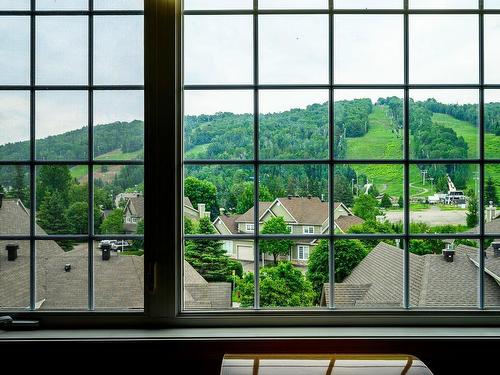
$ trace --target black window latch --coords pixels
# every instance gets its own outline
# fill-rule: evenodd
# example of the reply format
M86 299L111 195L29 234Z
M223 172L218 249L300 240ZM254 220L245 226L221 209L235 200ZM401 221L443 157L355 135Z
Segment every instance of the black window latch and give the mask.
M39 327L39 321L31 320L16 320L14 319L10 316L0 316L0 329L7 330L26 330L35 329Z

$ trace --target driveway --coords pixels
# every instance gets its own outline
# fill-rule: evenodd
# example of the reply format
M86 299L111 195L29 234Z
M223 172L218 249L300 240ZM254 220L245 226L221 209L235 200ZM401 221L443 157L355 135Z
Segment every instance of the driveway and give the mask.
M425 210L410 212L410 220L413 222L423 222L431 226L440 225L453 225L466 224L466 218L467 210L448 210L444 211L437 207L432 207ZM386 214L386 218L391 222L403 221L403 211L388 211Z

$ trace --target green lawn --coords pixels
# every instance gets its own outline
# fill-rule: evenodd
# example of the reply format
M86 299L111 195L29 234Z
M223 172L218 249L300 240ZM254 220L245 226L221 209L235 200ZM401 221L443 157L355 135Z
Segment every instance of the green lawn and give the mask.
M141 151L137 151L128 153L124 153L118 149L96 157L96 160L114 160L118 161L125 160L137 160L143 152ZM86 166L79 165L74 167L70 168L71 176L76 179L79 180L88 174Z
M194 147L189 150L185 151L185 159L201 159L205 157L206 153L207 150L210 144L211 143L207 143L207 144L198 145Z

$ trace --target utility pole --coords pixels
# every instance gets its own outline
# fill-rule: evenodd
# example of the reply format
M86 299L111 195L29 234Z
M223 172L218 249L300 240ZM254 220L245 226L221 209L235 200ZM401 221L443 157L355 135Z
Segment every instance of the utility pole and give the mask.
M423 183L421 184L425 185L426 180L426 176L428 172L427 170L422 170L421 173L423 177Z

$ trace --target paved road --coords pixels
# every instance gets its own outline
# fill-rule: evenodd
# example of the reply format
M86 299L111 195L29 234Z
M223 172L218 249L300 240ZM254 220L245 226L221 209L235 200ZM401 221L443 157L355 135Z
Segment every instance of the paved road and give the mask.
M425 210L410 212L410 220L416 222L424 222L430 225L442 225L449 224L453 225L464 224L466 223L466 215L467 211L463 210L444 211L435 206ZM386 214L386 218L391 222L397 222L403 220L403 211L388 211Z

